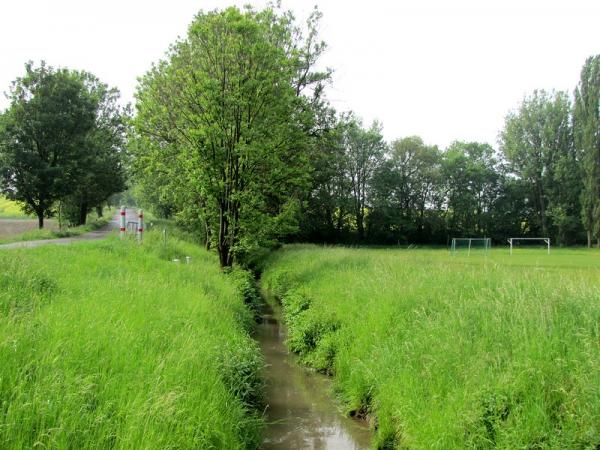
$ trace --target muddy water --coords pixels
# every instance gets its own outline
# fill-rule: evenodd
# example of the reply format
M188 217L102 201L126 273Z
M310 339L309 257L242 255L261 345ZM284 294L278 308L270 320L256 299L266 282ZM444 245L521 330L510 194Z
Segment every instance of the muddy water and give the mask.
M267 380L267 399L268 405L266 413L268 423L262 448L266 450L277 449L291 450L296 449L333 449L356 450L370 448L371 435L365 423L343 417L331 392L331 381L325 376L300 366L293 355L288 352L284 344L285 328L281 322L281 312L279 307L266 305L262 323L257 326L256 337L262 349L267 365L264 376Z

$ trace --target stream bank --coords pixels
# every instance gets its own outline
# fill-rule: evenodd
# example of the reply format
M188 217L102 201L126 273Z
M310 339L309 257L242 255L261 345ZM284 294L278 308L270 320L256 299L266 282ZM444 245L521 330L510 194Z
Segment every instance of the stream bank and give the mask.
M262 320L256 327L255 337L264 355L266 366L263 375L267 383L266 396L267 405L266 416L267 423L262 448L271 450L286 449L336 449L359 450L370 448L372 435L365 422L351 419L343 416L338 408L337 401L333 396L329 377L299 365L296 356L290 353L284 343L286 336L286 329L283 323L281 309L274 301L264 298L265 302L261 316Z

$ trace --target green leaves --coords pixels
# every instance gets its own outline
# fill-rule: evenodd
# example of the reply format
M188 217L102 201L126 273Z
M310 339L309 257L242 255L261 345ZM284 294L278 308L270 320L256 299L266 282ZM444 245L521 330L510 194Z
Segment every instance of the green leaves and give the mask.
M31 62L26 65L26 75L14 81L10 94L11 103L0 124L0 155L4 193L24 204L27 212L33 212L38 216L41 229L44 217L52 216L54 203L82 192L89 199L90 207L96 206L114 192L124 189L124 178L118 153L122 145L124 127L121 108L117 106L118 91L110 89L89 73L52 68L42 63L36 68Z
M134 122L137 135L144 145L136 145L135 166L146 173L138 177L143 184L158 175L172 186L175 210L189 209L189 199L196 199L197 215L206 224L207 236L219 251L222 266L232 265L234 257L268 242L292 226L297 217L289 212L298 192L307 182L306 153L310 139L308 132L312 124L311 100L300 95L302 88L322 81L323 77L311 76L311 68L323 47L303 40L290 15L269 8L258 12L251 9L228 8L224 10L198 14L185 39L175 44L165 59L141 79L137 94L138 113ZM308 35L315 40L314 30Z

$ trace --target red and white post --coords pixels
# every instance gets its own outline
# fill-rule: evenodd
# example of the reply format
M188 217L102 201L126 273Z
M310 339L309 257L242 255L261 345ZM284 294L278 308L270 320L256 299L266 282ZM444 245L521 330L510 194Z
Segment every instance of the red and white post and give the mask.
M141 243L144 229L144 218L143 211L141 208L138 213L138 218L137 239L140 244Z
M122 240L125 236L126 232L126 208L125 206L121 206L120 215L120 237Z

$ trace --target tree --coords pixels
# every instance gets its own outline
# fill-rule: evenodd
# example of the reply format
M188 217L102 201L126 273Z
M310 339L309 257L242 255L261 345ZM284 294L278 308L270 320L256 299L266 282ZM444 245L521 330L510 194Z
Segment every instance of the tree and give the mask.
M440 165L441 155L437 147L425 145L420 137L412 136L392 142L389 157L376 171L372 183L373 210L369 217L369 229L371 234L378 233L380 237L390 242L422 242L428 238L425 234L427 208L435 208L439 202L437 196L437 189L440 183Z
M442 171L443 187L447 210L446 217L449 234L457 236L488 236L491 229L490 213L499 194L500 184L500 177L496 167L498 163L495 158L493 148L488 144L473 142L468 143L456 141L444 153L442 163Z
M322 93L321 83L329 74L314 72L312 68L325 45L316 38L316 27L320 14L315 11L308 23L308 33L305 38L289 12L280 13L272 8L257 12L249 7L242 11L233 7L224 10L198 14L189 29L187 38L173 45L168 56L142 78L137 93L136 137L143 140L145 145L136 146L138 164L143 161L148 175L157 169L174 175L173 183L194 194L186 197L198 199L196 206L218 251L222 268L230 266L238 256L265 242L294 230L298 199L308 184L307 154L314 118L313 105Z
M310 157L311 181L306 200L301 208L300 237L308 240L324 242L338 242L344 240L350 232L350 225L352 212L351 191L350 181L348 177L347 160L343 143L343 126L333 109L327 108L318 115L320 125Z
M528 181L534 195L540 231L545 236L549 236L548 210L563 206L555 189L557 164L572 159L572 133L570 121L570 102L567 92L554 92L536 91L529 97L525 98L517 112L511 113L506 117L505 126L500 137L502 152L510 164L510 169L519 177ZM576 191L577 186L569 186L569 190Z
M583 187L581 197L581 219L587 234L587 246L591 247L592 236L596 236L600 247L600 54L587 59L582 69L579 84L575 92L575 104L573 118L576 149L581 153L583 180Z
M76 73L63 69L56 70L42 63L37 69L30 61L26 66L26 75L13 83L9 95L10 105L4 115L0 145L2 168L3 193L21 203L26 211L37 215L39 228L43 228L44 218L52 216L52 208L55 202L69 193L75 183L83 145L89 133L94 127L96 106L94 100L87 93L81 79Z
M359 242L365 239L365 217L369 190L373 175L385 157L386 146L381 133L381 126L378 122L374 122L369 129L364 129L361 120L350 113L342 117L343 131L343 144L347 160L347 168L352 194L353 209Z
M88 213L95 207L101 211L101 206L111 195L125 190L126 173L123 163L126 131L127 110L118 104L119 92L116 88L110 88L91 74L80 71L79 75L87 93L94 101L96 106L94 127L87 133L81 148L81 155L75 176L77 180L71 191L63 200L66 204L70 223L77 225L85 224Z

